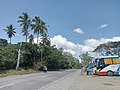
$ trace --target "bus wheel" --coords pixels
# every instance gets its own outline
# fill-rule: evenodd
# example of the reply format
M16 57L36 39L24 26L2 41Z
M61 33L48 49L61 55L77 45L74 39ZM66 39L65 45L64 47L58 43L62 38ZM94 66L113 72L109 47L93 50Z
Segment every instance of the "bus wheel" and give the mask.
M113 76L114 74L114 72L112 71L108 71L107 74L107 76Z

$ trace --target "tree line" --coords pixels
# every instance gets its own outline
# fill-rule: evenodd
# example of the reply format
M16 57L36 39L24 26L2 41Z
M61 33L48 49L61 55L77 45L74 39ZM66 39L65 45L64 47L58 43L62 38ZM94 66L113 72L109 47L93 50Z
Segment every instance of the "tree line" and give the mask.
M111 56L116 55L120 54L118 52L120 49L120 41L116 42L110 42L102 44L101 44L98 46L96 48L93 52L100 53L100 55L104 56L113 55Z
M48 25L41 19L37 16L36 15L34 19L31 19L29 15L26 13L22 13L21 17L20 15L19 18L18 23L20 23L21 31L22 31L22 35L26 37L25 42L19 42L16 44L11 44L11 40L13 36L15 36L17 32L16 33L16 28L11 24L5 27L7 28L3 29L5 30L7 34L9 39L10 39L10 43L8 43L6 39L0 39L0 68L1 70L10 69L15 69L17 61L18 55L18 51L19 47L21 51L20 62L20 68L28 69L30 68L34 69L38 69L41 70L41 67L45 65L48 66L48 69L51 70L67 69L72 68L80 68L80 65L79 60L74 57L69 53L68 52L64 52L62 48L56 48L54 44L52 47L50 40L48 36ZM34 44L34 35L38 36L37 37L37 44ZM39 42L38 38L41 37L41 41ZM33 31L33 34L30 34L30 31ZM22 45L20 48L20 43L22 43ZM26 41L29 39L29 42Z

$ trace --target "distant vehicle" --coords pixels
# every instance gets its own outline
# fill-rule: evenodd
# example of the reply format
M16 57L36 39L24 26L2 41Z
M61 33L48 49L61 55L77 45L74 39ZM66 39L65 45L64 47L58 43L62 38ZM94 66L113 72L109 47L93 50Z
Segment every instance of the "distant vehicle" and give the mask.
M98 58L96 58L92 61L93 65L93 68L95 67L96 67L96 71L93 69L93 72L94 74L101 75L106 75L111 76L116 75L120 75L120 60L118 56L102 56Z
M47 66L43 66L43 71L46 72L47 72Z

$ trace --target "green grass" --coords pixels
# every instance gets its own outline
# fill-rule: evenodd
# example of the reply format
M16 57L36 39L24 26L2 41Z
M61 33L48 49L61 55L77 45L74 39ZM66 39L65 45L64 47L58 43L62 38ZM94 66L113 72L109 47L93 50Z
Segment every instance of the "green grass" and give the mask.
M18 71L14 70L10 70L0 71L0 77L4 77L14 75L20 75L29 74L41 72L36 70L31 69L25 70L26 69L22 69Z

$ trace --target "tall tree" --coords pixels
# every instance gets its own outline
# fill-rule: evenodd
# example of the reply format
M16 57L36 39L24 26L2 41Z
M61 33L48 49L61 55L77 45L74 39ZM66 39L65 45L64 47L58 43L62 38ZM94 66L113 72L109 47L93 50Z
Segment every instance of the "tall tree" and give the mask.
M29 43L31 43L31 45L34 41L34 36L31 34L29 37Z
M33 24L31 24L33 31L34 29L34 34L38 35L37 36L37 45L38 43L38 39L40 34L43 35L41 34L47 33L46 23L42 21L39 17L35 16L36 17L32 20Z
M0 38L0 46L7 46L8 42L6 39L4 39Z
M47 34L45 33L43 34L42 35L41 42L43 46L49 46L49 48L51 44Z
M29 29L31 25L31 21L29 15L26 13L22 13L22 16L19 16L20 21L19 19L18 22L20 22L20 26L22 27L22 32L23 36L26 36L26 43L29 35Z
M46 49L49 49L51 45L49 38L48 40L48 36L45 32L43 35L42 33L41 43L39 43L40 45L41 57L41 64L42 62L44 57L43 56L47 56L48 50ZM44 55L45 54L47 55ZM45 57L45 58L46 58L47 57Z
M91 60L92 62L92 58L88 53L88 52L84 53L83 54L79 56L81 60L82 65L84 66L88 65Z
M118 55L118 49L120 46L120 42L119 41L117 42L109 42L102 44L101 44L98 46L96 48L93 52L98 53L100 53L98 54L103 56L114 55Z
M7 33L9 39L10 37L10 43L11 45L11 40L12 36L15 36L15 32L16 34L15 29L11 23L10 25L6 26L6 29L4 29Z

